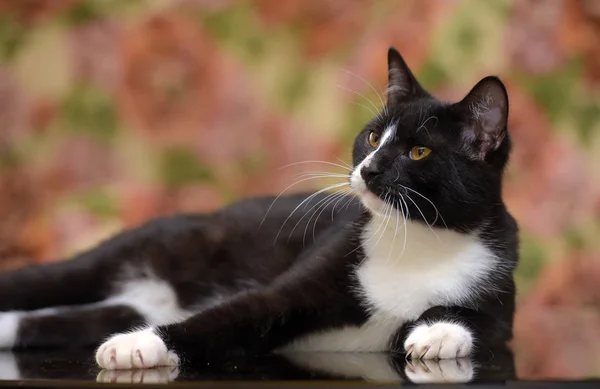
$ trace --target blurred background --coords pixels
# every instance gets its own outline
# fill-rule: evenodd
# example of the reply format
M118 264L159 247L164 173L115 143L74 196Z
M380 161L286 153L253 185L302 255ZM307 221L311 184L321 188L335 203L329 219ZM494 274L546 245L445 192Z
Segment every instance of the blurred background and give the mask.
M408 0L139 0L0 0L0 270L12 269L32 263L59 260L88 247L118 231L159 215L180 211L210 211L243 196L278 193L308 170L322 170L322 166L286 165L304 160L349 161L352 139L381 105L377 92L385 90L387 46L396 45L425 87L443 99L461 99L480 78L495 73L507 84L511 101L510 129L515 145L505 184L505 201L522 228L521 262L517 276L519 292L514 346L520 378L600 376L600 0L506 1ZM289 191L323 188L324 183L309 181L297 185Z

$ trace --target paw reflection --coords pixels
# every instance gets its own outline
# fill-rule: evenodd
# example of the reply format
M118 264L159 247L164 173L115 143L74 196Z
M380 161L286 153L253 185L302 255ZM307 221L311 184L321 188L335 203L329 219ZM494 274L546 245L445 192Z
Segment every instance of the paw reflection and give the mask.
M17 360L12 352L8 351L0 351L0 380L17 380L21 379L21 376L18 365Z
M96 381L102 383L145 383L149 384L164 383L168 383L175 380L179 373L179 368L172 366L166 366L149 369L121 370L102 370L96 378Z
M474 376L474 368L472 362L469 358L460 358L458 359L432 360L407 360L405 368L405 373L408 379L414 383L465 383L471 381Z

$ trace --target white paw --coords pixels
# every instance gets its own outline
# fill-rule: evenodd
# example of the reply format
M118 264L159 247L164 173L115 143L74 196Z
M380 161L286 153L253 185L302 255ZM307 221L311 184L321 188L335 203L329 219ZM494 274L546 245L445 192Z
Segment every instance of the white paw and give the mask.
M473 346L473 337L469 330L459 324L444 322L439 322L432 325L422 324L413 329L404 343L404 347L407 358L418 359L448 359L468 356L471 351Z
M103 370L96 376L96 381L100 383L134 383L159 384L172 382L176 379L179 373L179 369L175 366L163 366L150 369L124 370Z
M474 369L470 358L460 358L458 359L450 359L434 361L432 360L417 360L407 361L405 372L406 376L411 382L416 384L437 383L466 383L471 381L474 376Z
M101 368L110 370L140 368L151 368L159 366L175 366L179 364L179 359L176 354L167 350L166 346L159 336L154 333L152 329L139 331L125 334L119 334L114 336L101 345L96 352L96 361Z

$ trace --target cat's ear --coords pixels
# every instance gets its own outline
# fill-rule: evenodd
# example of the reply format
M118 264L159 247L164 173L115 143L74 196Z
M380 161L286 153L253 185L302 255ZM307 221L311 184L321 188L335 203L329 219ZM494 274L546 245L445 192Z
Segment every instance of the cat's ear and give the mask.
M506 89L498 77L488 76L479 81L471 90L463 100L455 104L458 108L463 119L462 136L469 150L473 157L483 160L488 153L499 148L507 134L508 107L508 97Z
M388 106L392 106L404 100L428 95L418 82L400 54L394 47L390 47L388 51L388 75L387 102Z

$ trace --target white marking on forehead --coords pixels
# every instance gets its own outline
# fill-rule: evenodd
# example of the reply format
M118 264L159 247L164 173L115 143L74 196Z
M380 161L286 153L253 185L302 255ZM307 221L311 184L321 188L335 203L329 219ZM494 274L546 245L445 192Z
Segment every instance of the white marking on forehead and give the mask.
M396 126L394 125L389 125L384 131L383 135L379 144L376 150L375 151L379 150L387 141L395 136L396 130Z
M379 144L376 149L369 153L353 171L353 175L360 176L360 172L363 167L368 167L373 157L378 150L390 139L395 135L396 129L396 125L390 125L385 129L381 138Z

